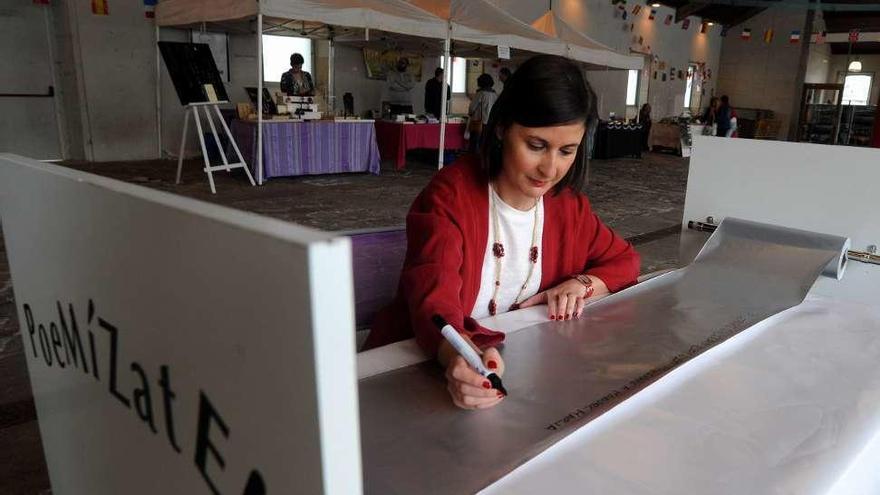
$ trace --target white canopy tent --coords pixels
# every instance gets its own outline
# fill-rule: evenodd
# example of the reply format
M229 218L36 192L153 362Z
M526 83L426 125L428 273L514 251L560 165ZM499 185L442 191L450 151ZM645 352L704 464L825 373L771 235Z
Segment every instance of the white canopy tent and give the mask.
M450 64L450 42L454 40L486 46L503 46L523 51L561 55L589 64L624 69L637 64L641 68L642 58L621 55L593 41L594 47L574 43L577 37L572 35L565 38L553 37L523 22L486 0L262 0L258 1L222 0L161 0L156 7L157 40L159 26L181 26L212 22L257 19L257 32L263 33L264 17L280 26L287 20L322 23L342 27L363 29L368 33L370 29L406 35L444 40L443 55L448 68ZM262 37L258 36L257 48L258 72L258 108L262 108ZM442 105L441 130L438 164L441 167L445 141L446 105ZM262 112L258 111L257 150L262 150ZM262 152L257 152L257 184L263 183ZM333 101L331 60L330 90L329 101ZM447 91L445 81L442 95ZM157 88L157 106L159 97Z
M567 55L573 59L597 66L618 69L628 69L641 70L644 65L644 58L638 55L622 54L580 32L559 16L559 11L553 7L558 0L551 0L550 7L542 16L531 23L532 27L550 37L558 39L566 44L568 51Z

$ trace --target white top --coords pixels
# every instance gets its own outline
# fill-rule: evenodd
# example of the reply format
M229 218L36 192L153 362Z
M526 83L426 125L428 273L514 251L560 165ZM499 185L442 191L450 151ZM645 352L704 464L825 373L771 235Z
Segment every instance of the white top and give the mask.
M495 227L492 215L492 204L495 203L500 231L499 241L504 245L504 255L501 259L502 267L500 280L501 284L496 302L498 314L508 312L527 277L532 264L529 257L532 240L533 228L537 228L535 244L538 248L538 258L531 277L519 301L521 302L537 293L540 286L541 274L543 219L544 219L543 198L539 200L536 207L526 211L515 209L504 202L489 185L489 228L481 275L480 289L474 306L471 312L472 318L479 319L489 316L488 305L493 296L495 284L495 259L492 248L495 238ZM535 208L537 209L537 226L535 227Z

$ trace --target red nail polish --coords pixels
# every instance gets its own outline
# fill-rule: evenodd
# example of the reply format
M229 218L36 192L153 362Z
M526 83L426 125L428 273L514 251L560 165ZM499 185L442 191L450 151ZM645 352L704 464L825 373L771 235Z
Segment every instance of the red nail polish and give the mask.
M565 317L566 320L570 320L571 319L571 315L570 314L566 314Z
M491 383L488 381L484 381L482 385L484 389L491 389Z
M551 320L555 320L555 315L551 315L550 318Z
M487 366L491 369L495 369L497 368L497 364L496 361L492 360L490 360L487 362Z
M557 315L557 319L559 320L563 320L563 315Z

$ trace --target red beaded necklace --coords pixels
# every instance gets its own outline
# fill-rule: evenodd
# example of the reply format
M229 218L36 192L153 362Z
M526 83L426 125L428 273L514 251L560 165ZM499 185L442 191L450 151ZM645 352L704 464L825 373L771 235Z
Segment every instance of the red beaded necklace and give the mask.
M490 207L494 229L492 250L495 262L495 276L493 294L488 304L488 310L490 315L494 316L497 311L497 306L496 302L501 284L502 260L505 254L504 247L501 238L501 232L497 210L494 188L490 196ZM540 198L535 201L531 247L529 250L529 268L527 276L525 280L522 284L513 304L509 307L509 312L518 309L521 302L520 298L531 280L538 257L537 237L538 225L538 207Z

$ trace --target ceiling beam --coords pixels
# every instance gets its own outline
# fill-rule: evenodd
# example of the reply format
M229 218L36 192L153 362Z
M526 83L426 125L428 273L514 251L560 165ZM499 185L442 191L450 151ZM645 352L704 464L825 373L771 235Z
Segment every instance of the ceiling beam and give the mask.
M707 1L690 1L685 4L681 6L676 9L676 22L680 22L686 18L693 15L698 15L699 11L711 4Z
M736 15L730 17L725 20L725 26L731 28L736 26L761 13L767 9L760 7L752 7Z

